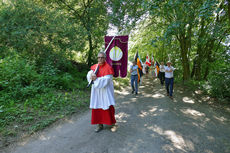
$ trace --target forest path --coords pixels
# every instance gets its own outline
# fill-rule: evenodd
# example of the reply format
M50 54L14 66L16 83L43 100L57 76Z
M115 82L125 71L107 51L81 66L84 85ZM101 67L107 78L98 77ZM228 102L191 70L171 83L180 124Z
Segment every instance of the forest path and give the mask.
M91 114L90 110L82 114L73 117L55 126L49 128L26 140L15 145L11 145L4 153L87 153L91 152L98 153L142 153L146 152L153 153L230 153L230 114L228 109L223 109L220 107L212 107L206 103L202 103L192 97L192 95L184 92L175 86L174 98L172 101L165 93L165 88L160 85L157 79L153 80L145 76L142 84L139 89L139 95L130 94L132 88L128 87L124 91L120 92L116 91L116 117L118 128L116 132L112 133L107 125L99 134L94 132L95 126L90 125Z

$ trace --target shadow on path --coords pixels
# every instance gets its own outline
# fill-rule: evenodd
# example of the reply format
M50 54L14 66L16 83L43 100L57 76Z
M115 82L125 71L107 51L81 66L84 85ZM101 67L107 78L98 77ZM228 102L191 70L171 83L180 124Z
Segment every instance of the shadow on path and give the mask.
M145 78L143 84L139 87L140 95L137 96L130 94L131 89L127 92L120 93L120 98L116 100L119 102L117 115L117 119L120 125L119 131L133 136L133 142L127 141L129 143L123 145L122 151L141 152L154 152L158 153L163 152L182 152L221 153L230 152L230 121L229 123L230 113L224 113L220 110L215 110L207 104L203 104L191 98L191 95L182 96L179 91L174 93L174 99L172 100L166 96L165 87L160 86L159 80L154 80ZM132 138L127 137L127 139L132 139ZM129 130L125 130L127 127Z
M175 98L172 100L166 96L164 87L161 87L158 80L153 80L149 78L144 78L144 82L139 88L139 94L135 95L131 94L131 87L116 93L116 117L118 126L118 130L114 133L110 132L108 125L107 127L99 133L94 133L94 126L90 125L90 111L77 118L73 118L58 126L44 131L34 138L29 139L11 148L5 152L20 153L87 153L91 152L100 153L142 153L146 152L153 153L230 153L230 114L219 109L214 109L208 105L198 102L189 95L184 95L178 91L174 92Z

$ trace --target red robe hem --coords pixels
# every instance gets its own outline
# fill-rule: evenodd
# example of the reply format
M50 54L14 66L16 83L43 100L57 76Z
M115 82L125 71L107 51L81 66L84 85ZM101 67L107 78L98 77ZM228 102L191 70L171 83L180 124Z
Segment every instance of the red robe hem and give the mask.
M105 110L101 109L92 109L91 125L92 124L103 124L112 125L116 123L115 116L115 110L113 106L112 105L108 108L110 109Z

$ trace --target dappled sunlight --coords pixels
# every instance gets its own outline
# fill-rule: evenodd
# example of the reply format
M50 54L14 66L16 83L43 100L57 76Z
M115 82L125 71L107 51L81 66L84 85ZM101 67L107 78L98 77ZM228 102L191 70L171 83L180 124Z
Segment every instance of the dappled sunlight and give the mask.
M154 98L159 98L166 97L162 94L158 93L151 96Z
M151 111L151 113L156 111L157 110L157 106L152 107L149 111L150 113Z
M174 150L173 146L172 146L168 144L165 145L161 148L165 151L170 152L168 151L173 152L174 152Z
M215 141L215 138L212 136L207 136L207 140L211 141Z
M139 86L139 89L146 88L145 86Z
M74 124L74 121L69 119L65 119L66 122L72 124Z
M127 104L125 105L132 103L129 101L124 101L126 102L122 102L122 104Z
M161 91L166 92L165 90L167 89L164 88L160 88L162 89L157 89L157 91Z
M186 109L181 109L180 111L185 114L190 115L197 117L201 117L206 115L205 114L193 109L188 109L190 108Z
M120 90L114 90L116 94L123 95L127 95L131 93L127 90L118 91Z
M204 153L215 153L213 151L209 150L206 149L205 151L204 149Z
M170 141L171 139L172 144L173 142L174 147L175 147L181 150L186 151L184 150L186 147L186 145L184 140L183 137L178 134L177 135L174 131L168 130L169 131L165 131L164 134L164 136L165 134Z
M23 146L30 142L30 140L28 138L27 140L20 142L19 145Z
M224 116L220 117L214 116L212 117L219 121L223 122L227 121L227 118L223 117Z
M148 111L144 111L142 110L138 116L143 118L144 117L151 115L151 116L155 116L158 114L151 114L157 110L157 106L153 107L151 107Z
M39 139L44 141L49 140L50 140L50 137L44 136L46 135L41 135L39 138Z
M145 97L152 97L152 94L145 94Z
M140 111L142 112L137 116L141 117L145 117L149 115L149 113L144 111Z
M38 139L40 139L42 141L47 141L51 139L51 138L55 138L57 136L51 136L53 137L47 136L46 136L42 134L43 135L40 135ZM29 139L27 139L19 143L20 146L24 146L28 144L28 142L29 144L31 140Z
M202 91L200 90L196 90L195 93L198 94L202 94Z
M164 131L162 128L155 125L156 126L147 126L147 124L143 125L148 129L153 131L158 134L165 137L166 139L170 140L173 146L172 148L172 146L168 144L163 146L162 148L167 150L168 149L172 151L176 148L178 149L186 152L186 150L194 151L195 149L194 144L189 140L184 140L184 138L179 134L174 131L170 130L168 130ZM155 134L151 134L152 137L156 137Z
M130 115L126 113L122 112L118 113L115 115L115 117L117 121L117 122L126 123L127 121L128 120L124 120L129 117L130 117Z
M182 101L183 99L183 102L193 104L195 103L194 100L190 99L192 98L187 97L183 97Z
M160 109L157 111L162 112L168 112L168 110L164 109Z
M148 126L146 125L148 124L144 125L148 127L146 128L153 131L159 134L159 135L163 135L163 129L155 125L153 126Z
M176 91L181 94L183 93L185 93L181 90Z

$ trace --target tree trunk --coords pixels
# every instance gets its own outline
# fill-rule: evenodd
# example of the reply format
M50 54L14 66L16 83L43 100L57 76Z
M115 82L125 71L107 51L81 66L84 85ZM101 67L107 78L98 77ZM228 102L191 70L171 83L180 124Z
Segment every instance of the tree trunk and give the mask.
M188 47L186 38L182 35L182 37L180 39L181 55L182 59L183 73L183 80L186 81L190 79L190 73L189 62L187 54L188 54Z
M194 71L195 75L195 80L201 80L201 60L198 59L195 66L195 73Z
M206 53L206 55L205 59L207 59L207 61L208 61L206 65L209 65L215 61L212 57L215 56L211 54L215 53L213 51L215 40L214 39L210 39L207 44L206 47L206 49L204 49L209 51ZM207 80L207 77L209 73L209 66L206 66L205 73L204 74L204 78L203 76L204 80Z
M195 73L196 60L197 59L194 59L193 64L192 73L191 71L191 76L189 77L193 78Z
M205 34L205 28L204 30L205 22L203 17L201 20L201 26L198 39L197 46L197 55L195 59L194 60L194 70L195 80L201 80L201 72L202 66L201 68L202 62L204 60L202 60L204 52L203 44L201 43L203 38L204 38Z
M92 62L92 56L93 50L92 37L90 33L88 35L89 48L88 59L88 66L91 66Z
M207 77L209 73L209 66L206 66L204 76L204 78L202 79L207 80Z

